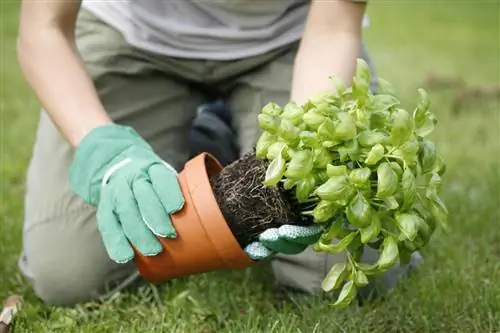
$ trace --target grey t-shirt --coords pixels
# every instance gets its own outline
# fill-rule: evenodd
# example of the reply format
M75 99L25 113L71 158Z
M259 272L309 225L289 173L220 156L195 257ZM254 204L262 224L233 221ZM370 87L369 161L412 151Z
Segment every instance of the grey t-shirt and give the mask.
M197 59L229 60L258 55L300 39L304 28L309 6L309 0L123 0L119 1L107 0L96 1L83 0L82 7L92 12L97 16L123 33L125 39L133 46L153 52L177 57Z

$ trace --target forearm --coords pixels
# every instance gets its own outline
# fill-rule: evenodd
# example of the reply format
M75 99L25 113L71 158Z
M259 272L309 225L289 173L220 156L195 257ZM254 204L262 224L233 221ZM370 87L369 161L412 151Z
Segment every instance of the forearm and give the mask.
M299 104L305 103L308 99L313 98L322 93L335 90L330 77L338 76L346 85L350 85L356 66L356 60L359 56L361 52L361 44L359 36L348 33L324 33L324 34L304 39L296 58L293 76L291 92L291 99Z
M90 78L86 71L73 43L59 30L55 28L48 28L36 31L26 31L20 34L18 42L18 54L20 65L27 81L34 91L39 100L63 135L73 147L77 146L81 139L93 128L111 122L100 101Z
M362 21L366 6L366 1L343 0L331 1L312 0L304 33L295 62L291 91L291 100L297 103L302 104L322 93L335 90L330 78L335 75L347 85L350 85L356 66L356 59L361 55Z

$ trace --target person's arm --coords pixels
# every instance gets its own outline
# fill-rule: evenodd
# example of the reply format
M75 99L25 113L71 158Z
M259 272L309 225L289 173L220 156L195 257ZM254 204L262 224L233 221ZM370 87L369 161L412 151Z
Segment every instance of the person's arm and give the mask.
M291 93L291 100L302 104L322 93L334 89L330 77L334 75L339 77L346 85L350 85L353 77L356 65L356 59L360 56L362 36L362 22L366 5L365 1L353 1L345 0L331 1L313 0L310 9L304 33L295 62Z
M83 62L78 53L75 42L74 34L76 18L80 7L80 2L22 0L18 42L17 47L20 66L28 83L33 89L39 100L63 135L74 148L91 129L104 124L112 123L99 99L91 79L85 70Z

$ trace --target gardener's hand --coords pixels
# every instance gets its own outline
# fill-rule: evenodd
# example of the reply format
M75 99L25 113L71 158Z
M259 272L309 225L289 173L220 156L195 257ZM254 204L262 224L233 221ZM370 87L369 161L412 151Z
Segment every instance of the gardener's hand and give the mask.
M259 236L257 241L252 243L245 247L244 251L248 254L251 259L256 260L261 260L266 259L277 253L290 254L297 254L303 251L309 246L317 242L320 237L323 230L323 227L319 225L303 226L284 224L278 228L271 228L266 230L261 234Z
M77 148L70 170L69 180L71 189L85 201L97 208L97 219L98 227L108 254L114 262L123 263L130 261L134 256L133 246L137 251L147 256L157 255L163 249L155 236L175 238L176 234L169 215L183 208L184 201L175 169L158 157L150 145L139 136L132 128L113 124L95 128L83 139Z

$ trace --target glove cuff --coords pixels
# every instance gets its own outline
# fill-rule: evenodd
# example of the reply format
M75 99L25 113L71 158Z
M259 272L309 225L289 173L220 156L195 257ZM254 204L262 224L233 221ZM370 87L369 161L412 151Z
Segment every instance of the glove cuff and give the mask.
M141 146L146 149L153 151L151 146L131 127L115 124L107 124L93 129L82 139L75 151L72 163L69 169L69 188L86 202L94 206L99 202L99 197L101 181L104 174L113 160L131 146Z

